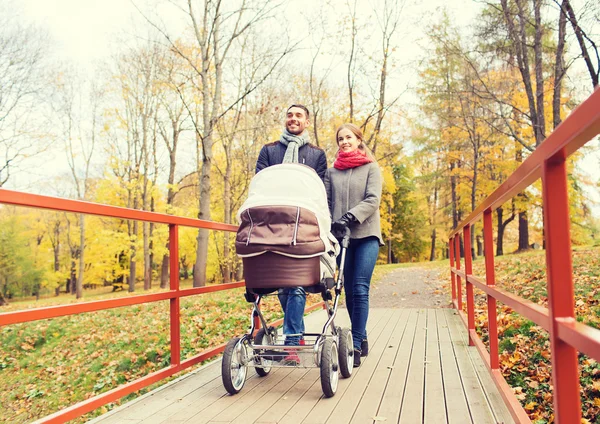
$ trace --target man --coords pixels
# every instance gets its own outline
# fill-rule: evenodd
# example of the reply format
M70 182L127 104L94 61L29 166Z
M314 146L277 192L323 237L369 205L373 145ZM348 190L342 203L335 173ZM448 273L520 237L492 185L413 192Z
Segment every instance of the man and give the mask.
M327 168L327 163L325 151L310 143L307 129L310 124L308 108L299 104L292 104L287 111L284 131L279 140L262 147L256 165L256 173L269 166L285 163L299 163L309 166L315 170L321 179L323 179ZM302 287L280 289L278 295L284 314L283 332L286 336L285 344L291 346L300 344L301 335L304 331L304 324L303 317L306 301L306 293ZM283 363L298 365L300 361L297 352L291 352L284 358Z

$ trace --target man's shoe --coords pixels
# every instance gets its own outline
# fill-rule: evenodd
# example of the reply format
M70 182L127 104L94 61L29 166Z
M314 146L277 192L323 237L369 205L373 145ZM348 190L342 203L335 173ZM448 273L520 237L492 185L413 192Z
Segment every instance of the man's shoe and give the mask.
M359 367L361 364L361 351L357 349L354 349L354 353L353 358L354 358L353 367Z
M368 341L367 339L363 339L361 343L361 356L364 357L368 356L368 349L369 349L368 345Z
M281 363L282 365L297 366L300 364L300 359L298 355L297 351L293 350L295 351L290 351L288 355L283 359Z

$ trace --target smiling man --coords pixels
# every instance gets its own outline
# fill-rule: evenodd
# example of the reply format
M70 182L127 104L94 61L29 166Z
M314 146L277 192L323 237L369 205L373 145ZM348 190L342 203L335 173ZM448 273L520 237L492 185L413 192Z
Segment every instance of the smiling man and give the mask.
M294 104L288 108L285 121L285 128L279 140L264 146L261 150L257 161L256 168L257 173L261 170L267 167L283 163L300 163L309 166L315 170L321 179L323 179L327 166L327 162L325 152L318 147L310 143L307 129L310 124L309 117L309 111L304 105Z
M262 147L256 166L256 173L269 166L285 163L299 163L309 166L315 170L319 176L323 180L327 166L325 151L310 143L307 129L310 124L308 110L304 105L294 104L288 108L285 121L285 128L279 140ZM286 336L285 344L290 346L299 345L304 329L304 323L303 318L306 301L306 291L301 287L280 289L278 295L284 314L283 332ZM292 352L283 359L284 364L297 365L301 362L297 352Z

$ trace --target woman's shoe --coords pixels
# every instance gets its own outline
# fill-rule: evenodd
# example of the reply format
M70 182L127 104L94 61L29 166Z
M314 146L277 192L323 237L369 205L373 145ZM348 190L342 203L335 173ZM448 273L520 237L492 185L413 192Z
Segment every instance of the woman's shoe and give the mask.
M357 349L354 349L353 359L354 357L353 367L359 367L361 363L361 350Z
M368 349L369 349L368 345L368 341L367 339L363 339L361 343L361 356L364 357L368 356Z

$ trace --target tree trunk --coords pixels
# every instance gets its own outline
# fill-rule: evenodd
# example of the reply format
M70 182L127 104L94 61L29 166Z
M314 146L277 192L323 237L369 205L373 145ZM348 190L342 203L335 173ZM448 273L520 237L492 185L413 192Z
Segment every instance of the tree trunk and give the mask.
M133 228L133 233L131 237L133 241L130 246L130 260L128 284L128 292L135 292L136 272L136 249L135 238L137 237L138 229L138 221L134 221L132 226Z
M457 187L456 181L456 177L453 172L456 165L453 161L450 164L451 195L452 205L452 229L457 229L459 222L458 218L457 195L456 189Z
M143 222L143 245L144 267L144 290L149 290L151 285L151 274L150 261L149 238L149 227L148 222Z
M76 293L77 273L76 252L74 255L72 252L72 257L70 275L70 286L69 288L70 294L74 295Z
M483 242L483 236L478 234L476 237L477 252L477 256L480 256L484 255Z
M83 276L85 268L84 252L85 250L85 215L81 213L79 217L80 231L80 242L79 263L79 267L77 280L76 287L76 298L79 299L82 297L83 281Z
M436 258L435 252L436 246L436 230L434 227L431 233L431 242L430 257L429 261L434 261Z
M582 53L583 58L586 64L592 83L595 88L599 83L600 65L600 58L598 62L599 69L595 69L586 46L584 38L584 33L578 23L576 15L570 3L568 0L564 0L563 4L568 14L570 22L575 34ZM598 51L596 47L596 55L598 58Z
M543 69L542 38L543 28L541 18L541 12L542 0L533 0L534 8L535 29L534 44L534 48L536 88L537 126L535 129L536 139L536 147L540 145L545 138L544 84Z
M496 210L497 216L497 226L498 230L497 239L496 256L503 256L503 238L506 226L515 219L515 212L514 207L510 217L505 221L503 221L503 208L501 207Z
M60 268L60 226L56 225L55 230L54 237L55 235L55 241L53 245L54 263L54 270L56 274ZM55 289L55 296L59 296L60 292L60 283L57 282L57 285Z
M206 140L203 143L203 155L201 173L200 192L199 211L198 218L202 220L211 220L210 203L210 196L211 192L210 181L210 177L212 157L212 140ZM194 270L193 287L202 287L206 285L206 272L209 236L209 231L205 229L199 229L197 239L197 244L196 261L194 265ZM212 136L205 137L212 139Z
M553 116L553 128L556 129L561 122L561 116L560 112L561 104L562 80L565 72L564 55L567 13L565 3L568 1L564 0L561 5L561 10L559 14L559 25L556 55L555 61L554 84L552 108Z
M226 146L227 151L226 155L227 159L226 170L224 178L224 219L226 224L231 224L232 217L231 204L231 199L232 195L231 190L231 185L232 167L230 159L230 146ZM232 266L230 255L230 232L226 231L224 233L223 257L222 278L223 283L227 283L231 282L231 264Z
M164 254L162 259L161 270L161 274L160 287L163 289L167 287L169 282L169 264L170 258L168 254ZM169 243L167 243L167 249L169 249Z
M174 121L172 122L173 130L173 143L172 148L169 148L169 175L168 180L167 203L167 213L171 214L175 195L175 191L173 190L173 186L175 178L176 160L176 154L178 142L179 130L178 124ZM162 256L160 287L164 289L168 286L169 278L169 253ZM167 252L169 252L169 242L166 243Z
M354 104L353 100L354 95L353 91L354 87L353 70L353 66L355 59L355 48L357 32L356 17L356 2L355 0L353 11L351 17L351 45L350 56L348 61L347 74L348 93L349 99L349 117L348 121L353 124L354 116Z
M528 216L527 211L523 211L518 213L519 231L519 237L518 250L520 251L529 249L529 243L528 220Z

